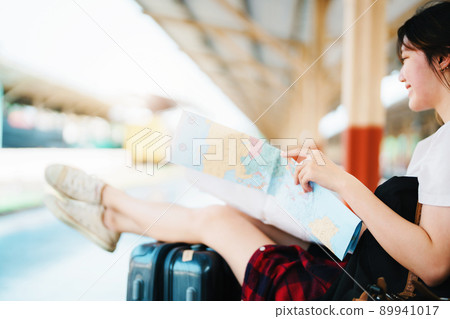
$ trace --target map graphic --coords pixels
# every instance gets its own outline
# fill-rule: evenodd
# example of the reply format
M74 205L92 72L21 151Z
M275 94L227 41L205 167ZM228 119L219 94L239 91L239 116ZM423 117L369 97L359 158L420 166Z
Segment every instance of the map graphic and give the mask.
M275 197L277 203L288 214L292 217L292 221L307 232L311 241L322 244L342 260L348 252L352 253L356 246L361 228L361 220L339 200L336 194L312 182L313 191L308 193L303 192L301 186L294 184L294 171L297 163L291 159L287 160L281 157L279 149L272 146L264 140L253 137L216 123L194 113L184 112L178 125L176 136L172 142L172 154L171 161L176 164L257 190Z

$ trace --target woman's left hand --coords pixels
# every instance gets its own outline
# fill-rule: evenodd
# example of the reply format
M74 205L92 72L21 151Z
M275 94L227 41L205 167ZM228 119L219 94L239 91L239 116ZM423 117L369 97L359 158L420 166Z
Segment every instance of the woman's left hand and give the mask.
M350 175L340 167L326 157L321 151L314 149L310 150L310 155L300 154L300 150L295 150L282 154L282 156L295 159L298 163L296 169L294 177L294 182L296 185L300 184L305 192L311 192L312 188L309 182L313 182L318 184L321 186L338 193L342 188L346 180Z

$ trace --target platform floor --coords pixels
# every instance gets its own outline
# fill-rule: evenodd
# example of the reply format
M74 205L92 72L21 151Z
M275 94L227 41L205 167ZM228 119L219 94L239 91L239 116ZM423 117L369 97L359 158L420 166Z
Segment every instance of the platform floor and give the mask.
M125 300L129 257L132 249L141 243L153 241L153 239L130 234L123 234L115 253L108 253L90 242L77 232L59 221L44 207L37 207L0 216L0 300ZM189 188L190 184L182 175L169 173L173 168L167 168L168 173L155 182L146 184L140 176L140 187L128 188L127 192L136 197L152 200L162 200L173 201ZM194 188L190 188L176 203L193 207L222 203L213 197ZM108 174L106 170L101 174Z

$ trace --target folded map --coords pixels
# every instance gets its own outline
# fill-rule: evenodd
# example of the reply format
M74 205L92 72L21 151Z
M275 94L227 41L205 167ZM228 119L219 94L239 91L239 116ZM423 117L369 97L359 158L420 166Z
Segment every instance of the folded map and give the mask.
M285 213L291 216L291 221L309 235L310 241L323 244L341 260L356 247L361 227L361 220L339 200L336 194L316 184L310 183L314 191L305 193L300 185L294 185L294 174L297 163L293 160L281 157L279 149L271 145L267 141L253 137L213 122L199 115L188 112L184 112L178 125L177 131L172 143L171 162L228 181L236 183L274 197L277 203Z

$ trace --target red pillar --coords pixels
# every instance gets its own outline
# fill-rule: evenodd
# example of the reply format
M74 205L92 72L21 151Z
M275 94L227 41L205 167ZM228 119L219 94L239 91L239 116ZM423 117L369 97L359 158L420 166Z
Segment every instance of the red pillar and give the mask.
M374 191L378 184L380 177L380 169L379 164L380 148L383 135L383 127L369 126L367 127L350 127L344 134L344 146L346 151L344 165L346 170L351 174L355 176L371 190Z
M381 81L386 71L386 38L387 34L386 11L386 0L380 0L375 3L371 0L344 0L344 27L347 31L344 35L343 47L342 84L342 102L347 111L349 122L349 126L343 137L343 143L345 157L343 161L346 170L357 178L373 191L379 182L379 162L380 148L385 120L385 110L381 102L380 95Z

